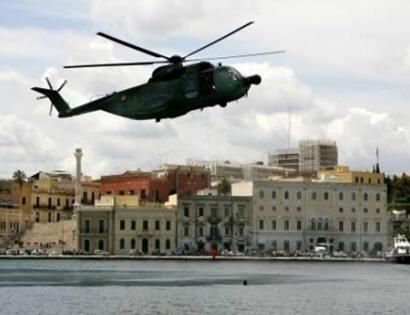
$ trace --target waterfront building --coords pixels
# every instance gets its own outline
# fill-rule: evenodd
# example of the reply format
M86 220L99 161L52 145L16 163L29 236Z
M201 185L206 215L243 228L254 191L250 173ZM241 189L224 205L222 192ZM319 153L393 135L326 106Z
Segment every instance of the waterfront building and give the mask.
M202 195L200 196L185 196L178 198L177 217L177 247L187 253L198 252L209 252L212 248L220 250L224 249L242 252L246 252L251 245L250 239L251 201L251 197Z
M252 247L262 252L282 251L286 252L303 251L313 251L318 245L326 246L330 252L341 251L354 254L360 252L366 255L374 255L379 254L386 249L390 242L389 215L386 208L386 186L382 184L377 184L342 182L321 182L283 179L281 180L242 182L232 184L232 195L239 196L248 196L252 198L252 213L250 218Z
M71 217L74 203L75 184L70 174L59 171L53 172L40 172L30 177L29 181L31 184L31 198L30 202L32 214L32 221L35 223L45 223L58 222L64 214L65 218Z
M136 171L137 172L128 171L120 175L102 176L101 180L100 195L136 195L143 201L159 202L163 203L167 201L169 196L173 194L191 195L204 188L209 188L210 184L210 179L209 172L205 167L200 167L181 165L176 165L164 164L160 169L148 172Z
M98 250L117 255L128 255L130 251L139 252L147 254L165 254L170 253L175 250L175 241L176 229L175 216L176 212L175 207L169 206L159 203L150 203L140 201L137 196L111 196L102 196L100 200L96 200L95 205L91 206L82 205L76 213L77 221L78 248L82 251L89 253L93 253Z
M25 182L21 183L21 184L15 181L9 180L0 180L0 245L5 245L9 242L18 242L22 234L27 228L31 226L31 217L29 201L30 197L30 184Z

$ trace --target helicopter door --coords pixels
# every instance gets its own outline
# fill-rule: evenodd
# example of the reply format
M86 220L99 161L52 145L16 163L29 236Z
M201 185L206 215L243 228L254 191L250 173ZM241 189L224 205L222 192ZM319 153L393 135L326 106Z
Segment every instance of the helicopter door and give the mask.
M199 97L199 87L198 80L196 76L188 76L184 81L184 94L186 99L192 99L197 97L198 95Z

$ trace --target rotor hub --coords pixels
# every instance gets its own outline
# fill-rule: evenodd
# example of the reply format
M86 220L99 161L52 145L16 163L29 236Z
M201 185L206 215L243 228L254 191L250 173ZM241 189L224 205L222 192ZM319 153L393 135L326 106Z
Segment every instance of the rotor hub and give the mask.
M177 55L174 55L170 57L169 60L171 63L176 64L181 63L183 62L183 58L181 56Z

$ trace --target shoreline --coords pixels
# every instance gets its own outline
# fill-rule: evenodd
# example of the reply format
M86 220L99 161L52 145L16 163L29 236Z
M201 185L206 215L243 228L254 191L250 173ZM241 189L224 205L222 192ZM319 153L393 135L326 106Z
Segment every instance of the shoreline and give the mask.
M161 261L264 261L295 262L347 262L351 263L353 262L376 263L389 263L383 258L350 258L328 257L264 257L242 256L238 257L232 256L216 256L214 260L212 256L133 256L109 255L105 256L99 255L69 256L70 255L42 256L23 256L0 256L0 260L113 260L111 261L120 260L145 260L150 261L154 260Z

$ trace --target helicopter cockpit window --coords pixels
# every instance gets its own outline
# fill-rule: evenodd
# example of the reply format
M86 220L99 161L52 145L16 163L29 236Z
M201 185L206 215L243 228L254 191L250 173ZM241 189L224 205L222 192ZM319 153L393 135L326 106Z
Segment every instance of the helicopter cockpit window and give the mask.
M239 72L234 69L230 68L228 71L228 75L231 79L235 81L239 80L240 76Z
M210 94L214 92L215 88L214 80L213 75L213 71L205 71L201 73L200 73L199 77L200 85L201 92L204 94Z

